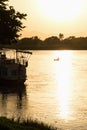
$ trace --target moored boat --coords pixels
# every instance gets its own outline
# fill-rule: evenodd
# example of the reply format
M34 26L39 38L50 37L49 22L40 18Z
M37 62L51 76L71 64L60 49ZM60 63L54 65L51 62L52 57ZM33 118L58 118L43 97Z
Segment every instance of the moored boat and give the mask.
M9 50L2 49L0 52L0 84L7 84L5 85L12 84L10 85L17 84L24 84L24 81L25 83L27 77L26 72L26 67L28 66L28 62L29 58L32 53L33 52L21 50L17 50L13 51L15 52L15 54L14 58L9 58L6 56L6 52ZM27 56L28 54L27 59L25 55L27 54Z

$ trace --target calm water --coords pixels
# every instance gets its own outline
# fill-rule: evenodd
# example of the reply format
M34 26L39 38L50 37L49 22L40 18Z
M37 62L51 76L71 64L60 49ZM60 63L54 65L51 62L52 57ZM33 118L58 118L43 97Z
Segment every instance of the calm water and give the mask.
M0 87L0 116L6 116L10 118L13 117L17 118L20 117L25 119L30 118L39 120L57 127L62 128L65 130L87 130L87 51L33 51L33 55L30 59L30 63L28 68L27 69L27 73L28 77L26 81L25 86L19 86L19 88L13 86L9 88L5 86L5 88ZM59 61L55 61L53 60L58 57L61 59Z

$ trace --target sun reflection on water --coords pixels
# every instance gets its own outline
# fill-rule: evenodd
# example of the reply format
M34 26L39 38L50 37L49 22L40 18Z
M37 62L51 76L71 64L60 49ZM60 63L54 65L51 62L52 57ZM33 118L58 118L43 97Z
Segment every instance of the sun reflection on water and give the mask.
M71 81L72 83L72 78L71 74L72 76L72 71L71 67L72 63L71 65L72 53L72 51L65 51L59 52L61 51L57 52L56 51L55 55L58 55L60 59L58 63L57 61L55 64L55 78L57 85L57 91L56 93L59 105L60 111L59 109L60 113L59 111L59 116L67 121L69 119L72 112L71 111L70 105L70 101L72 93L72 85Z

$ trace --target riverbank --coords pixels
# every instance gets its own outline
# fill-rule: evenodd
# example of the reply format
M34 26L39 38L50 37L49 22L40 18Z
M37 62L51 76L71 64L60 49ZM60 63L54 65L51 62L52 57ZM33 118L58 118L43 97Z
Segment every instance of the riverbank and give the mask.
M6 130L56 130L56 128L54 128L51 126L46 125L46 124L35 121L29 120L20 122L19 118L16 122L14 119L8 119L4 117L0 117L0 130L3 130L1 129Z

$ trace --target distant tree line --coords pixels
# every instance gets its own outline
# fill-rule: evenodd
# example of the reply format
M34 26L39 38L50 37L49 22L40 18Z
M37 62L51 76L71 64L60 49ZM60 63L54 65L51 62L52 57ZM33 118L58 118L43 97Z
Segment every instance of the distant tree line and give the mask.
M67 38L64 39L64 35L63 34L62 38L56 36L52 36L47 38L44 40L42 40L36 36L28 38L24 38L20 39L16 45L12 45L13 48L27 49L40 50L58 50L62 49L77 50L87 50L87 37L79 37L71 36Z

